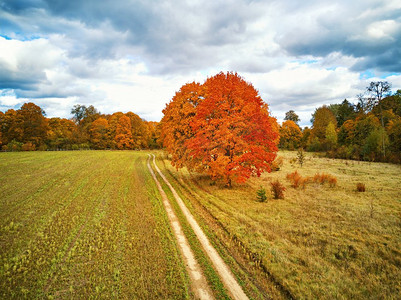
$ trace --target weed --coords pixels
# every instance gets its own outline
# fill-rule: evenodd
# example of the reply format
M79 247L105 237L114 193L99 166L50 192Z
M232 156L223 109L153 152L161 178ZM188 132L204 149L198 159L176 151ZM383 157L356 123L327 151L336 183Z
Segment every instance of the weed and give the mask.
M332 176L328 179L329 186L331 187L335 187L337 184L337 178L336 178Z
M370 218L373 218L374 214L374 203L373 198L371 198L369 203L370 213Z

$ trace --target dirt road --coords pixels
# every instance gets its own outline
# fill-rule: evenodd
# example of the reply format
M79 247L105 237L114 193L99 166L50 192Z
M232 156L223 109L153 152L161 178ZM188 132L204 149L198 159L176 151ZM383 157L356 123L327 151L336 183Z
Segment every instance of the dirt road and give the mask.
M208 239L196 221L191 213L187 208L182 200L173 187L157 166L155 160L155 155L152 154L153 158L153 163L156 170L166 184L170 189L173 195L179 206L195 233L202 246L212 262L214 267L217 271L220 276L223 283L226 288L234 299L248 299L248 298L241 287L236 280L234 276L231 272L229 268L220 256L216 250L211 244ZM149 167L149 160L148 165Z
M214 299L212 292L210 289L204 276L201 268L194 255L186 238L184 234L181 226L178 219L171 206L167 196L161 186L161 185L153 171L150 165L150 154L149 156L147 164L150 172L155 182L162 197L162 201L165 208L172 228L178 242L179 247L182 254L184 258L185 264L191 280L191 287L197 299Z

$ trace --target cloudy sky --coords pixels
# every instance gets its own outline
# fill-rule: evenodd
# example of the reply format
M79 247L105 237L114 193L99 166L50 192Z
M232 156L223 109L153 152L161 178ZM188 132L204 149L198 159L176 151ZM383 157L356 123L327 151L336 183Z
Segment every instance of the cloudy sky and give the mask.
M93 105L103 113L134 111L146 120L160 121L165 105L182 85L195 80L201 82L221 71L236 71L259 90L261 96L269 105L273 115L282 120L286 111L293 109L301 118L301 125L307 125L314 109L324 104L339 103L345 98L355 102L355 96L363 91L370 81L386 80L392 83L392 90L401 89L401 0L306 0L302 1L288 0L267 1L224 0L184 1L132 0L0 0L0 111L20 107L24 102L31 101L42 107L49 117L71 117L70 110L74 104Z

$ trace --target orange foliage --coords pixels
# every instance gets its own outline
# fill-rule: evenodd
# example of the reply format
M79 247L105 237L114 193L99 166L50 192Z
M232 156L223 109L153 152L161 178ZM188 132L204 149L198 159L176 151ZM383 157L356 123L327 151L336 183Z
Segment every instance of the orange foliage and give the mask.
M284 199L284 191L286 190L284 186L277 180L275 181L270 183L271 185L271 189L274 199Z
M301 187L304 189L306 185L306 184L310 182L310 178L308 177L303 177L297 172L299 171L294 171L293 173L287 174L286 178L291 182L291 186L295 188Z
M132 149L134 144L134 142L132 136L131 127L131 123L130 118L124 115L118 119L118 123L117 123L115 140L117 148L121 150L124 149Z
M321 173L323 174L316 173L313 178L313 182L318 183L323 185L324 183L328 183L330 187L334 187L337 185L337 181L336 177L333 176L329 174Z
M196 113L191 124L191 128L194 132L194 137L186 141L185 145L189 148L191 157L201 160L208 174L214 179L223 179L227 186L231 186L232 180L239 183L244 182L252 175L260 176L263 171L271 171L270 167L272 162L276 157L278 132L277 131L276 119L269 116L268 107L262 100L253 86L245 81L236 73L220 73L204 82L205 96L196 109Z
M191 124L196 112L197 107L203 99L203 87L198 83L193 82L183 85L163 111L164 115L161 121L161 139L163 144L166 149L172 156L172 164L178 168L185 166L192 170L195 169L201 165L199 160L195 160L189 155L189 151L185 144L187 140L193 138L194 134L190 124Z
M243 182L252 175L259 175L264 171L270 171L270 165L276 156L278 137L278 126L275 118L269 116L268 107L262 100L252 85L246 82L236 73L220 73L208 79L203 85L196 83L185 84L176 94L163 112L164 116L161 122L161 136L164 145L172 156L172 163L178 168L185 166L189 168L205 172L215 179L223 179L228 187L232 181Z
M293 150L299 147L301 142L302 134L301 130L298 125L294 122L290 120L288 120L284 122L280 128L280 141L279 145L281 148Z
M89 127L89 129L90 141L95 148L96 149L104 149L108 147L108 143L109 137L108 138L109 129L109 125L108 121L104 118L101 117L93 121Z
M322 174L317 173L312 177L303 177L297 172L299 171L295 171L292 173L287 174L286 178L291 182L292 187L296 188L300 187L305 188L306 184L313 182L320 184L328 183L330 187L335 187L337 184L337 178L329 174L322 173Z

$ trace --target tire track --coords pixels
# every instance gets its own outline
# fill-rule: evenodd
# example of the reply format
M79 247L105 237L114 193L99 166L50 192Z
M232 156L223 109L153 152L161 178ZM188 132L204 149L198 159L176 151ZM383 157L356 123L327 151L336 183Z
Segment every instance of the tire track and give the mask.
M179 246L184 258L186 265L191 281L191 287L197 299L214 299L213 295L202 272L202 270L193 253L183 231L178 219L171 206L167 196L162 187L151 167L150 162L150 156L148 153L148 158L147 165L150 172L155 182L162 197L162 201L165 208L167 212L168 217Z
M224 285L230 293L233 298L239 300L248 299L248 298L227 265L220 256L216 250L211 244L207 237L202 230L182 200L173 187L157 166L155 160L155 156L156 155L152 154L154 167L171 191L179 206L195 233L202 246L209 257L218 273L219 274ZM149 161L148 159L148 166L150 169ZM153 176L153 169L152 174Z

